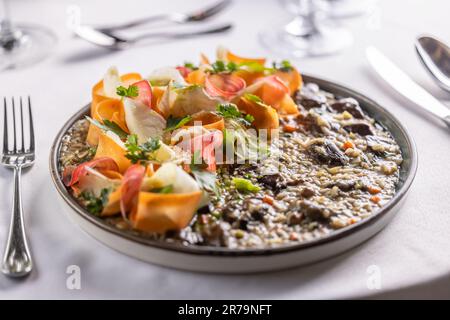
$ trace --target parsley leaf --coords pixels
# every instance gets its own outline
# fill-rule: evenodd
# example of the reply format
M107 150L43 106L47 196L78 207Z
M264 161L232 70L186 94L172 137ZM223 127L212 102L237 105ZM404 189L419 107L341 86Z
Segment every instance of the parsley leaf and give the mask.
M226 66L227 71L231 72L236 71L240 68L239 67L236 63L232 62L228 62Z
M158 150L161 145L160 140L156 138L152 138L148 141L140 145L138 143L137 135L133 134L128 136L125 146L127 148L127 152L124 157L128 158L133 164L143 161L147 161L152 160L152 153Z
M122 86L117 87L116 90L117 95L124 97L131 97L129 98L137 97L139 94L139 90L137 86L131 85L127 88L126 88Z
M181 127L190 121L191 121L192 117L189 115L186 116L181 118L174 117L171 115L170 115L167 120L167 125L164 131L172 131L177 129Z
M288 60L283 60L279 63L273 62L273 68L277 70L279 70L283 72L288 72L292 70L294 68Z
M223 117L226 118L234 118L241 117L242 114L241 113L238 109L236 105L231 103L221 103L223 104L218 104L216 108L218 114Z
M105 119L102 120L103 124L98 121L87 116L85 117L93 124L99 128L105 131L111 131L118 135L120 139L125 139L128 137L128 133L127 133L116 123L112 121Z
M196 70L199 68L197 67L192 63L187 61L185 62L184 63L184 67L188 68L192 70Z
M111 191L111 189L105 188L103 189L102 189L99 197L95 197L93 193L86 191L85 191L81 193L81 197L85 202L86 208L91 214L98 215L103 211L103 209L107 204L109 199L109 195Z
M253 116L249 114L245 114L245 115L239 111L236 105L232 103L221 103L223 104L218 104L216 108L217 112L217 114L221 116L226 119L234 119L238 121L243 123L245 125L250 126L253 121L254 121L254 117Z
M226 71L226 66L224 62L220 60L218 60L211 65L212 68L214 73L218 73Z
M233 178L232 181L238 191L243 192L257 192L261 190L261 188L260 187L255 185L249 180L242 178Z

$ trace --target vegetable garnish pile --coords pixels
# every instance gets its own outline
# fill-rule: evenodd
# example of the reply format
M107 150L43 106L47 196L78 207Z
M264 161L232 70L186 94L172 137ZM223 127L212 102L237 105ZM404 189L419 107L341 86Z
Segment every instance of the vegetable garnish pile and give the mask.
M281 120L299 114L298 108L292 97L302 86L301 74L287 61L275 62L268 66L265 59L254 59L240 57L223 48L219 48L216 61L210 61L202 54L200 64L186 63L179 66L156 69L145 79L136 73L120 75L115 67L111 67L102 80L93 87L89 128L86 140L92 151L92 155L76 165L65 167L63 174L64 183L90 212L101 217L120 216L134 229L162 234L168 231L181 230L189 225L197 212L209 206L211 199L220 197L220 187L216 180L221 168L237 164L255 164L259 159L271 157L271 146L275 141ZM235 177L228 186L243 194L258 193L262 187L245 178Z

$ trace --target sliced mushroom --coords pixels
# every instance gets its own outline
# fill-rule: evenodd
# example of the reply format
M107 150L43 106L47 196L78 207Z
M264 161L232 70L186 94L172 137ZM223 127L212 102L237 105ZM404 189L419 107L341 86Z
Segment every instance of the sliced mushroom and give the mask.
M301 209L305 216L311 219L312 220L325 220L329 218L333 213L331 210L323 206L319 205L307 200L303 200L300 204Z
M348 158L334 143L329 140L325 140L322 144L312 144L309 148L309 152L312 157L321 163L336 166L340 166L344 165L348 163Z
M273 174L269 175L264 175L259 178L258 177L258 182L262 184L271 190L275 193L277 193L282 189L286 188L286 184L283 180L279 174Z
M303 98L298 101L298 102L304 109L309 110L313 108L321 108L322 104L318 101L313 99Z
M354 118L359 119L364 119L364 115L362 110L357 102L344 99L343 99L330 105L330 108L340 113L342 113L346 111L351 114Z
M362 136L374 135L373 134L373 132L371 128L368 124L361 122L359 123L355 123L346 125L343 127L346 131L356 133Z

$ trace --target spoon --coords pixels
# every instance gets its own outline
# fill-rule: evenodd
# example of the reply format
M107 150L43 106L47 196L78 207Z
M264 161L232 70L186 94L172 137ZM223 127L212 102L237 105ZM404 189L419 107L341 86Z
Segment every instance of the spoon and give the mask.
M157 32L149 33L137 36L138 37L128 38L120 37L108 32L103 32L89 26L79 26L72 31L83 39L89 42L102 47L115 50L124 49L142 40L151 38L160 39L180 39L222 32L229 30L232 26L230 23L206 29L187 32Z
M422 36L417 39L415 46L421 61L438 85L445 91L450 92L450 48L440 41L430 36Z

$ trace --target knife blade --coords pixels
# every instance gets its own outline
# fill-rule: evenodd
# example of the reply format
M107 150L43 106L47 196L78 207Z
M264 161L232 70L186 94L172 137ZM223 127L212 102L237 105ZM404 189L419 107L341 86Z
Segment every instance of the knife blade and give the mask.
M440 118L450 127L450 109L446 107L446 106L415 82L403 71L398 67L383 54L379 50L371 46L366 49L366 57L373 68L388 84L405 97L420 107Z

